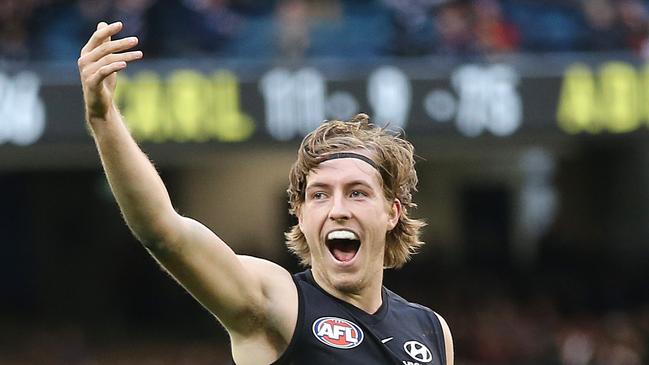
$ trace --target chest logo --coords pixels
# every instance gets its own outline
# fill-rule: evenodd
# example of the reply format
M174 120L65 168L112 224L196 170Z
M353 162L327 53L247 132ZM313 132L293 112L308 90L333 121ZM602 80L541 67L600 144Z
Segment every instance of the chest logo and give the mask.
M426 346L419 342L412 340L414 341L409 341L404 344L404 350L414 359L422 362L427 363L432 361L432 355L430 351Z
M351 321L335 317L323 317L314 321L312 329L313 333L318 340L329 346L342 349L350 349L360 345L364 337L363 333L360 327Z

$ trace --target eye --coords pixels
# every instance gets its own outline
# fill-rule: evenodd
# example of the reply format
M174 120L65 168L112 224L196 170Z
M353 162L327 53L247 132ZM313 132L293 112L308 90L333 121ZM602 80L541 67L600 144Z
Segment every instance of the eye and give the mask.
M365 192L357 190L355 190L351 192L350 197L355 198L360 198L367 197L367 195Z
M312 194L312 199L317 200L324 199L326 196L327 195L323 192L316 192Z

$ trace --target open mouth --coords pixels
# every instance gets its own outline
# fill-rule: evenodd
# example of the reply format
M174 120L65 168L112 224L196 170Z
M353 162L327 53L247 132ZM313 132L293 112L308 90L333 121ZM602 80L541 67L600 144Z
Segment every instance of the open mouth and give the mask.
M334 258L340 262L349 262L355 257L359 250L361 242L360 241L356 234L350 231L342 230L338 230L328 233L326 241L326 245Z

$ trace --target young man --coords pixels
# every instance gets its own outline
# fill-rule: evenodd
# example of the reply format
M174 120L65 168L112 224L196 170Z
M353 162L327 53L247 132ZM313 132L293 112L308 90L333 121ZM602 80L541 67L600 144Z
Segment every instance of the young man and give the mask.
M361 114L349 122L326 122L304 139L290 174L289 198L292 212L300 222L287 234L289 248L311 269L293 276L276 264L257 258L237 255L210 230L196 221L178 214L174 209L165 187L155 169L130 135L113 101L117 72L125 68L127 63L142 58L141 51L128 51L138 44L135 37L111 40L122 28L121 22L111 24L101 23L81 52L78 63L84 95L86 117L110 185L130 229L162 266L223 324L230 335L233 359L239 365L296 364L330 364L338 361L345 364L453 364L452 340L448 327L438 315L426 308L407 302L382 286L383 268L402 266L420 244L419 231L423 223L408 217L407 208L412 207L411 192L417 183L412 146L404 140L370 124L366 115Z

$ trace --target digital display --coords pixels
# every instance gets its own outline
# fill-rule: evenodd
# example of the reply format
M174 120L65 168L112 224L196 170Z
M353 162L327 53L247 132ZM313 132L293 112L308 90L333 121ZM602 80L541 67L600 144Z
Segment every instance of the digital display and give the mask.
M327 119L346 119L361 111L370 114L374 122L416 137L459 136L467 139L485 135L507 138L549 131L561 135L634 132L649 127L649 66L638 67L628 62L610 61L593 66L580 63L568 64L558 76L523 75L512 66L505 64L461 64L442 77L433 73L427 78L419 66L416 73L409 66L383 65L338 77L312 66L296 68L273 67L263 70L257 75L240 75L229 69L198 70L190 67L164 70L144 64L132 72L120 74L115 98L132 134L140 141L158 143L200 143L204 142L241 143L249 141L289 141L299 139ZM42 82L40 74L28 70L10 75L0 72L0 144L28 145L38 143L90 143L83 121L83 107L80 86L76 79L64 85Z
M557 112L558 123L562 130L571 134L583 132L592 133L608 132L613 133L628 133L649 125L649 65L640 70L629 64L621 62L609 62L603 64L595 71L585 64L576 64L569 67L564 75L559 96L559 106Z

